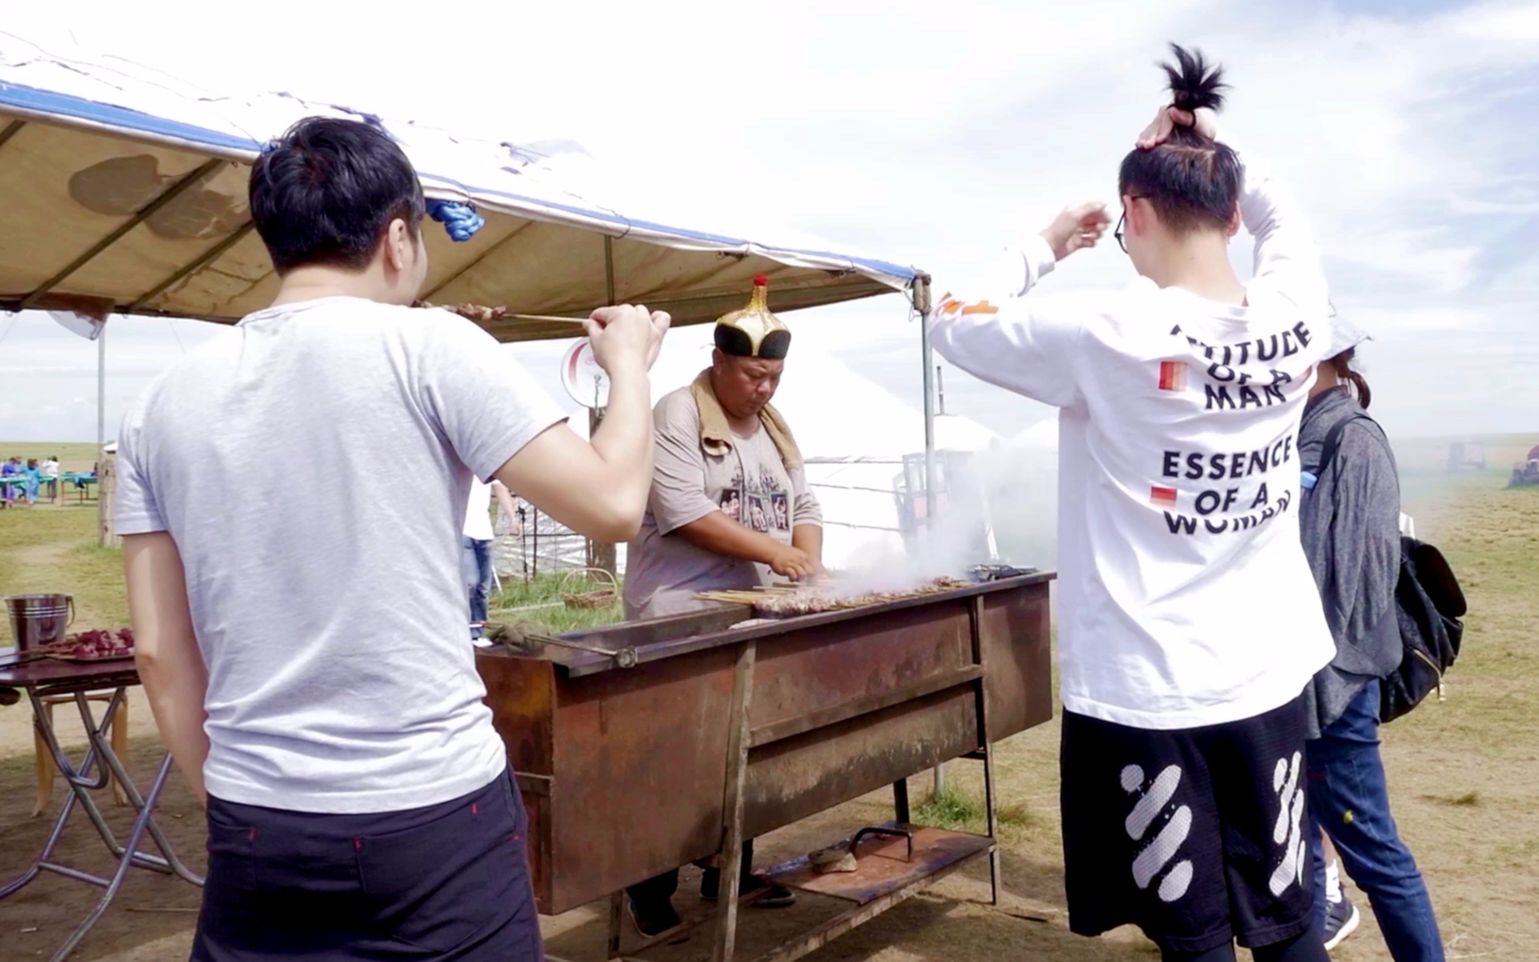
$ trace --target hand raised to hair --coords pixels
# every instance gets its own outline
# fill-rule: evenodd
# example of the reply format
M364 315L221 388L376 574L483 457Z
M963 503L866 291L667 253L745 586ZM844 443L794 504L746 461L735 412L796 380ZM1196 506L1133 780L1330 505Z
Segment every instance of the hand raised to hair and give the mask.
M1195 111L1186 111L1170 105L1160 107L1155 118L1143 129L1136 142L1137 148L1143 150L1153 149L1166 141L1177 127L1192 127L1200 136L1210 140L1217 139L1216 114L1211 108L1200 108Z
M1041 233L1052 249L1056 259L1060 261L1079 249L1095 246L1110 224L1110 217L1103 203L1092 202L1064 209Z

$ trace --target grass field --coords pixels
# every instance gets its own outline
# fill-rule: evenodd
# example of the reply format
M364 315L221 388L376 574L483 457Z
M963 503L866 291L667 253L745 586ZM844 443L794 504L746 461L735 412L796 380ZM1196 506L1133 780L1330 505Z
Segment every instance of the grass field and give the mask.
M0 511L0 595L39 592L61 592L75 595L78 627L109 627L127 624L128 614L123 588L120 551L96 546L97 502L93 499L81 502L72 489L61 492L59 504ZM575 575L545 575L526 583L515 579L504 581L503 590L490 600L490 619L529 622L548 632L559 633L617 621L623 617L619 604L599 609L570 608L563 604L563 594L588 592L600 586ZM94 444L0 443L0 459L15 456L25 459L59 455L63 470L89 470L95 461ZM5 623L0 644L10 644L9 623Z
M1537 437L1484 437L1488 470L1450 473L1441 464L1447 441L1412 441L1397 446L1407 509L1416 519L1419 535L1443 548L1460 577L1471 604L1462 658L1448 678L1448 697L1384 729L1384 755L1397 819L1427 878L1451 958L1524 962L1539 957L1539 927L1539 723L1535 710L1539 679L1539 488L1506 489L1507 472ZM981 872L969 870L811 956L819 962L846 960L981 962L1001 958L1086 962L1151 962L1152 947L1128 929L1091 941L1069 935L1063 910L1057 784L1057 722L1017 735L997 748L1005 896L999 908L987 905ZM0 595L36 589L74 593L83 626L123 624L125 617L117 552L94 547L95 508L93 504L0 512ZM185 885L139 873L81 951L83 961L144 962L185 956L198 895ZM0 880L19 870L45 839L46 820L28 818L32 794L31 721L24 705L0 711ZM0 905L6 958L46 957L90 906L96 892L63 880L46 880ZM569 611L558 600L572 586L544 580L532 586L512 585L495 601L493 619L536 621L557 632L616 617L616 611ZM885 799L873 795L764 838L760 858L807 851L851 827L888 817ZM913 780L916 814L935 823L976 830L981 827L981 785L976 765L955 763L946 796L929 800L927 778ZM570 959L598 959L603 906L571 912L548 923L552 950ZM163 802L164 824L182 850L201 859L202 827L196 807L178 783ZM1365 925L1334 954L1338 962L1379 962L1388 958L1364 900ZM141 701L132 702L133 766L142 773L158 758L158 746ZM60 453L68 466L89 467L91 447L0 444L0 456ZM88 861L101 847L83 821L67 834L62 858ZM749 912L749 925L790 924L801 915ZM694 904L686 881L679 902L687 912Z

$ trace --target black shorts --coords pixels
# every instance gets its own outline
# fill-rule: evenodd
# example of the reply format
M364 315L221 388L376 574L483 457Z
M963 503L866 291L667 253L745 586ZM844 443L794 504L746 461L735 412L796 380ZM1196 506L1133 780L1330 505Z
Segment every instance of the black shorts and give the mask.
M537 962L543 954L527 861L525 813L509 774L504 774L483 788L458 799L418 809L377 814L329 815L286 811L208 799L209 863L203 905L191 954L193 962L268 962L281 959L418 962Z
M1094 936L1124 924L1137 924L1161 949L1196 954L1235 940L1247 948L1288 940L1308 930L1313 921L1312 877L1307 858L1303 752L1306 730L1302 698L1269 713L1232 723L1182 730L1135 729L1067 712L1063 716L1061 763L1066 882L1071 931Z

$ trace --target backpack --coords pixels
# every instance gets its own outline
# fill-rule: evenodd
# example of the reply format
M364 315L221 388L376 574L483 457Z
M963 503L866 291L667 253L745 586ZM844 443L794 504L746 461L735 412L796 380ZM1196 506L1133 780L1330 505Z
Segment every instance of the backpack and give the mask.
M1462 619L1467 610L1465 598L1453 572L1441 552L1433 545L1402 535L1400 568L1396 588L1396 613L1404 652L1400 665L1381 679L1380 721L1385 724L1411 711L1434 690L1443 698L1442 677L1459 656L1463 630ZM1326 436L1318 465L1312 473L1317 479L1336 454L1346 425L1357 420L1374 421L1367 414L1356 414L1335 424Z

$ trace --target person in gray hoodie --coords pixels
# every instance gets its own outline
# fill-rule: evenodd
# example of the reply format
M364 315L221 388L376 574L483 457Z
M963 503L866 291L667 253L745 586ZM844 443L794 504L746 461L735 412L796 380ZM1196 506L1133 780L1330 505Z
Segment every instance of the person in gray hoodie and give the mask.
M1335 885L1328 890L1320 830L1334 845L1347 874L1368 896L1394 962L1442 962L1445 952L1424 880L1392 817L1379 743L1380 678L1399 666L1403 652L1396 613L1395 592L1400 569L1400 494L1395 459L1381 427L1364 413L1372 398L1367 380L1353 366L1357 348L1367 336L1338 316L1329 349L1302 417L1299 448L1304 471L1300 519L1302 543L1321 593L1325 615L1337 645L1337 654L1306 689L1309 735L1306 751L1310 816L1319 828L1311 833L1318 901L1328 950L1356 928L1360 915ZM1320 464L1328 434L1343 421L1338 446L1327 464Z

